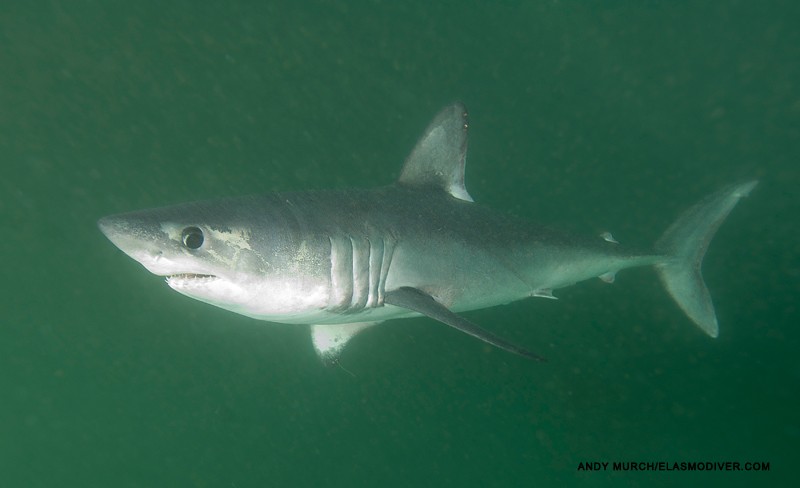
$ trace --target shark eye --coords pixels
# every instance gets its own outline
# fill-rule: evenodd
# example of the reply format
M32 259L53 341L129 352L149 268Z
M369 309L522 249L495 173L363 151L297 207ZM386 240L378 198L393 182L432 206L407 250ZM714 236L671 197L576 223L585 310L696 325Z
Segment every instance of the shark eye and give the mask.
M197 227L188 227L183 230L182 235L182 241L185 247L191 250L195 250L200 248L204 241L204 236L202 231Z

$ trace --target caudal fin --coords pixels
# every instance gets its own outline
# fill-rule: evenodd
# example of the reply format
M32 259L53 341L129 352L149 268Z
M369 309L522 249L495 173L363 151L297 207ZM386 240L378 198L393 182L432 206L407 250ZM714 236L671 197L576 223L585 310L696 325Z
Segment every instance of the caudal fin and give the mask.
M757 184L757 180L744 183L731 185L711 195L686 211L669 227L656 244L656 249L667 258L663 263L659 263L656 268L663 283L669 293L683 311L706 333L712 337L717 337L719 329L712 301L701 274L701 265L703 257L712 238L721 224L740 199L746 196Z

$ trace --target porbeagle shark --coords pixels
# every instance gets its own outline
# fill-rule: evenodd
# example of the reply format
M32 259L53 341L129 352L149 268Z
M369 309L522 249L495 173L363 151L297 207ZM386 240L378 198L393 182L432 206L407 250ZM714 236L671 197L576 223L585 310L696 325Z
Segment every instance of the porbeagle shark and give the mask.
M388 186L364 189L280 193L196 202L100 218L99 228L113 244L183 295L259 320L308 326L315 350L326 364L336 363L347 342L364 329L387 320L424 315L505 350L539 361L543 357L505 340L466 319L458 313L498 305L530 297L553 298L553 291L594 277L611 283L618 271L631 267L653 266L669 294L692 322L712 338L718 336L718 325L710 295L700 273L701 263L711 238L733 207L756 186L755 180L724 187L681 214L649 250L637 250L620 245L609 233L585 237L567 234L475 204L464 184L468 121L465 105L456 103L443 109L432 121L404 164L399 179Z

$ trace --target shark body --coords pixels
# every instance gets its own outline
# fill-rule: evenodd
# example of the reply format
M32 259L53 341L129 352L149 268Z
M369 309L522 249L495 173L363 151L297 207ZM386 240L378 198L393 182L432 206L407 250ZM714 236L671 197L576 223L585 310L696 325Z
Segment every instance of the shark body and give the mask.
M466 109L459 102L444 109L435 117L406 161L397 183L373 189L281 193L197 202L106 217L98 222L101 231L119 248L157 276L165 276L169 286L184 295L255 319L310 326L313 345L324 362L336 362L347 342L363 329L389 319L426 315L501 348L535 360L542 357L506 341L456 313L503 304L529 297L553 298L552 291L596 276L610 283L619 270L636 266L654 265L667 290L692 321L713 338L719 334L713 305L700 273L702 257L716 229L740 199L757 184L753 181L727 186L683 213L650 250L628 249L609 236L582 237L561 233L474 203L464 184L468 124Z

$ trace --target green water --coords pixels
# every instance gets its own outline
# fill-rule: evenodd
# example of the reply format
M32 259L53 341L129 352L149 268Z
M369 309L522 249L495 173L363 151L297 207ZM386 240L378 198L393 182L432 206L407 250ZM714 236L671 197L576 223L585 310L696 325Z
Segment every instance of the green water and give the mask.
M789 486L797 483L800 434L800 368L798 364L798 187L800 180L800 11L795 2L562 2L437 2L109 2L79 1L4 2L0 8L0 287L0 487L523 486ZM320 366L303 328L261 323L181 297L112 246L95 228L98 216L195 199L279 190L376 185L391 182L424 126L439 108L458 98L468 103L472 120L467 185L476 201L583 233L611 230L619 241L642 246L654 241L681 209L731 181L759 177L762 185L733 212L711 246L704 268L722 326L719 340L707 339L675 308L650 269L622 272L613 286L594 280L559 292L560 301L531 300L468 314L470 319L548 356L548 364L528 363L425 319L390 322L355 339L342 362L354 375ZM765 461L770 472L578 472L580 461Z

